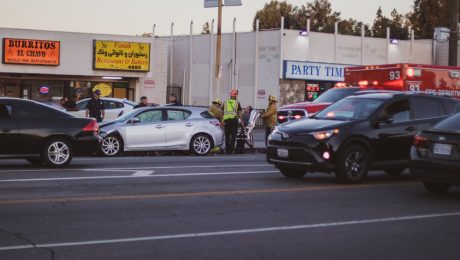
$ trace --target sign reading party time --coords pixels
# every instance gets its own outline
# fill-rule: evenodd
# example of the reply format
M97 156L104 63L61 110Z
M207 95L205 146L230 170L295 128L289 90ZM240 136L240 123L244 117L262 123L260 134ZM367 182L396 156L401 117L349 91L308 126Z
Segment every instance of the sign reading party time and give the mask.
M60 62L60 42L58 41L37 40L27 39L21 39L3 38L3 57L2 62L5 64L22 64L35 65L58 66Z
M94 40L93 68L97 70L112 70L135 71L140 71L145 72L150 70L150 44L148 43L126 42L112 41Z
M329 81L344 81L344 69L347 65L340 64L318 63L306 62L288 61L284 61L284 78L287 79L310 80Z

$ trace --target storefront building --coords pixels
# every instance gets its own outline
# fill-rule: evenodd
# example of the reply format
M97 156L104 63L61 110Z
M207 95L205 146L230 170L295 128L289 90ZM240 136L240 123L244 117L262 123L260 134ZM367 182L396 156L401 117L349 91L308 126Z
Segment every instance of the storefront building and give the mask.
M62 99L77 96L78 100L90 97L94 90L99 89L104 97L123 98L134 100L138 100L140 96L148 96L151 102L164 103L166 98L166 88L167 46L163 41L155 41L151 38L109 35L44 31L0 28L2 59L0 66L0 96L5 96L29 99L41 102L58 102Z

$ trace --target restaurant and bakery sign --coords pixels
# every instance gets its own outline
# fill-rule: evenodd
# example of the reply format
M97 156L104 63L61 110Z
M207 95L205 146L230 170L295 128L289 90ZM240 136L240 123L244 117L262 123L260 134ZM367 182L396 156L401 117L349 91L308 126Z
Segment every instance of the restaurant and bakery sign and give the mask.
M58 66L60 63L60 42L58 41L39 40L27 39L23 39L3 38L3 49L2 62L5 64L20 64L35 65Z
M133 71L146 72L150 70L150 43L128 42L94 40L93 67L96 70L112 70Z

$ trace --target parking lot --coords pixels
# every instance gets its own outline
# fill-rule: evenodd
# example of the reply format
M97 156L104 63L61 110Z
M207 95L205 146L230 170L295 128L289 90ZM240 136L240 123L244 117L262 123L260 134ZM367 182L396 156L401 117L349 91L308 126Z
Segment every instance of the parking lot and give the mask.
M21 160L0 160L0 259L247 259L455 259L458 255L458 240L460 236L459 189L453 189L445 195L437 196L427 193L419 182L406 173L398 178L391 178L380 172L372 172L365 183L357 185L347 185L337 182L335 178L326 174L309 174L299 181L283 178L272 165L267 164L263 154L247 155L188 157L175 156L100 158L77 158L68 169L58 170L32 166Z

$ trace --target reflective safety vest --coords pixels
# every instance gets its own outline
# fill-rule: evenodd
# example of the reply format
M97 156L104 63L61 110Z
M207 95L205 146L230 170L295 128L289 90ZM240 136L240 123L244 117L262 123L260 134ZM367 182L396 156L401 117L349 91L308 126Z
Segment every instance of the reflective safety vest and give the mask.
M238 101L234 99L227 99L224 104L224 111L223 120L234 119L238 118Z

